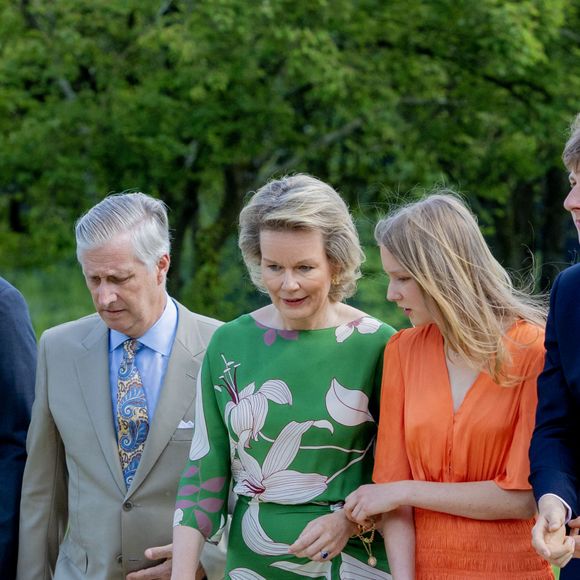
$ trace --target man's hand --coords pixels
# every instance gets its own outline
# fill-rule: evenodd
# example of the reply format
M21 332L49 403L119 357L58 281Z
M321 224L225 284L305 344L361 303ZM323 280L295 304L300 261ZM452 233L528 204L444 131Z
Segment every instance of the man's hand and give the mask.
M560 567L565 566L574 555L575 547L575 542L573 538L566 536L565 523L567 511L564 505L557 497L550 495L545 495L540 498L538 505L539 512L532 533L532 544L537 553L551 564Z
M149 548L145 550L145 557L150 560L159 560L165 558L165 561L158 565L150 568L144 569L131 573L126 576L126 580L166 580L170 579L172 571L173 543L165 546ZM203 580L207 577L203 566L200 564L196 573L196 580Z
M575 545L574 558L580 558L580 517L568 521L568 525L571 531L571 537L575 540Z
M171 544L159 547L154 547L146 549L144 553L146 558L150 560L158 560L165 559L162 563L156 566L132 572L126 576L126 580L169 580L171 576L172 567L173 545Z

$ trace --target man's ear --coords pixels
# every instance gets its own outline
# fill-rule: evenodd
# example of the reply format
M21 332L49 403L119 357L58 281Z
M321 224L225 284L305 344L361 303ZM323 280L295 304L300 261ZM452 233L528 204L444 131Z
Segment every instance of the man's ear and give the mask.
M160 257L156 265L157 269L157 282L160 284L165 283L170 264L170 258L169 254L165 254Z

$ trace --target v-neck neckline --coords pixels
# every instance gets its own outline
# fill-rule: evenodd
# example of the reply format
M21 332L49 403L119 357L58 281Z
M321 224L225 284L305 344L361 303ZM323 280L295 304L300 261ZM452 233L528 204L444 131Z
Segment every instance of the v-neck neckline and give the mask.
M460 404L455 408L452 385L446 360L446 356L444 346L444 341L443 336L437 327L434 325L437 330L438 336L438 348L440 355L440 360L443 367L443 375L445 378L445 387L448 399L448 407L450 410L451 416L454 421L462 412L466 405L466 401L473 396L472 393L480 381L483 374L483 371L478 372L470 386L467 389Z
M432 323L436 330L438 335L438 348L440 352L444 373L450 408L453 419L454 421L462 411L468 398L473 397L472 393L478 386L481 381L483 375L486 374L485 371L481 371L477 374L469 388L467 389L462 401L455 411L451 381L449 375L449 370L446 363L446 356L444 348L444 339L442 334L436 324ZM520 323L520 320L515 320L506 331L504 336L507 337L513 334Z
M447 363L447 358L443 352L443 363L445 367L445 372L452 413L455 418L461 412L464 405L470 394L479 381L482 374L482 370L476 373L472 381L465 391L461 400L455 409L455 400L453 394L453 387Z

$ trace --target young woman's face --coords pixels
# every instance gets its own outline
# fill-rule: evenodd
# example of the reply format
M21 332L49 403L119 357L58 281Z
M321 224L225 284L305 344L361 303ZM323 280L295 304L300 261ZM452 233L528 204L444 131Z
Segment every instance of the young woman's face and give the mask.
M381 245L380 250L383 268L389 277L389 281L387 293L387 300L396 303L398 307L402 308L404 312L409 318L413 326L417 326L434 322L433 316L429 310L423 293L416 281L411 276L385 247Z

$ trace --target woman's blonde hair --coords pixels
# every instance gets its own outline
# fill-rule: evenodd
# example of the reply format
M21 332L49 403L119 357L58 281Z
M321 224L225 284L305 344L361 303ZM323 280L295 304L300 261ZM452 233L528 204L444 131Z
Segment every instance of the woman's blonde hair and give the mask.
M330 301L340 301L353 295L356 290L356 282L361 275L360 267L365 258L352 217L345 202L333 188L320 180L305 174L297 174L268 182L254 194L241 212L239 221L240 230L238 243L245 263L254 285L263 292L267 292L262 279L261 265L260 232L264 230L286 231L291 230L321 231L323 238L326 254L335 271L329 294Z
M378 243L386 248L417 283L425 295L427 304L444 337L446 348L458 353L472 364L474 368L488 372L496 383L506 385L512 383L514 377L509 376L510 353L504 342L507 327L517 320L524 320L538 326L544 326L546 316L545 297L531 295L514 287L509 275L491 253L478 226L476 218L456 193L450 190L441 190L400 208L378 223L375 230L375 237Z

